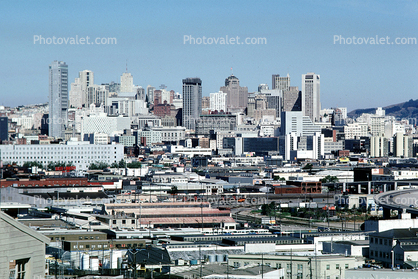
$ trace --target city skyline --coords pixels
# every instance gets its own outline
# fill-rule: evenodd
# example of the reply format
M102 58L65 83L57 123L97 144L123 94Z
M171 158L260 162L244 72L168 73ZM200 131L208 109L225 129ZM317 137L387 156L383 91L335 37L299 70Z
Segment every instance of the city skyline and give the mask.
M48 92L47 65L54 60L65 61L70 67L68 80L73 82L79 72L87 69L96 73L95 80L97 84L119 82L120 76L126 70L133 75L134 83L143 87L165 84L177 92L181 92L183 77L198 76L204 81L203 97L218 91L225 78L231 74L231 66L235 76L239 77L241 86L247 86L249 92L255 92L260 84L266 83L271 86L270 82L272 74L291 75L291 86L301 87L301 75L308 72L321 73L321 104L323 108L345 106L350 109L384 106L416 98L414 81L418 71L410 62L415 55L417 45L348 44L351 37L408 38L417 35L417 4L406 0L398 3L385 2L306 2L291 3L266 1L260 2L197 3L186 1L171 3L137 3L128 1L123 6L108 1L99 6L92 2L83 3L87 9L76 9L77 3L27 3L27 9L23 10L12 3L1 3L2 10L10 11L2 17L3 50L8 56L2 58L1 72L4 78L1 105L14 106L48 102ZM97 45L46 44L54 36L58 38L77 38L84 37L117 38L117 44ZM197 44L202 37L218 39L227 38L266 38L265 44L244 45ZM390 75L391 79L382 79L386 75ZM91 17L90 10L97 10ZM336 44L334 36L338 37Z

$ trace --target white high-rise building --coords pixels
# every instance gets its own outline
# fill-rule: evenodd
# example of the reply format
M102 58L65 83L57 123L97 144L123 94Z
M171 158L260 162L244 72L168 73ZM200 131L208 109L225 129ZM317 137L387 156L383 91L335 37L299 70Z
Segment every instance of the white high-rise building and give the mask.
M321 108L320 101L320 76L314 73L308 73L302 75L302 110L304 115L310 117L313 122L320 122L320 112Z
M69 107L77 108L81 108L83 106L88 107L87 101L88 97L88 87L94 84L94 74L93 72L88 70L84 70L79 72L79 77L75 78L75 82L71 84L71 88L69 94Z
M221 91L214 93L210 93L210 110L213 111L217 110L218 111L222 111L226 112L226 96L227 94Z
M49 66L49 119L48 128L49 136L55 137L64 138L67 123L68 115L68 66L65 62L59 61L53 61Z
M101 106L106 106L108 105L107 100L108 102L109 92L105 85L92 85L88 87L87 101L86 103L88 107L92 104L96 104L98 106L103 105Z
M134 92L133 77L130 73L123 73L121 76L121 85L120 92L125 92L127 93Z
M72 108L81 108L83 104L83 92L81 88L81 82L80 78L75 78L75 79L74 83L71 83L71 88L69 94L69 107Z

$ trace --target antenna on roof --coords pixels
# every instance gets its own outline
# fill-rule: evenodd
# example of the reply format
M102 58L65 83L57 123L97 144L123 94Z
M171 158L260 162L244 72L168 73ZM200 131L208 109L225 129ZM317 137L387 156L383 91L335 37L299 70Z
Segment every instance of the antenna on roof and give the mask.
M126 73L128 73L127 67L127 63L128 59L126 59Z
M233 68L231 66L231 75L233 75Z

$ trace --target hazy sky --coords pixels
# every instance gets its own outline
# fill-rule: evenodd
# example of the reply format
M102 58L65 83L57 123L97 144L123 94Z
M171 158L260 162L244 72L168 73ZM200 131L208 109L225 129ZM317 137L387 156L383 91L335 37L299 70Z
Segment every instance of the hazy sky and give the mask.
M290 75L292 86L301 86L301 75L308 72L314 72L321 75L321 107L345 106L350 109L383 106L417 98L418 60L418 44L397 45L394 39L407 37L418 38L418 5L416 1L361 1L26 1L1 1L0 6L1 61L0 66L0 104L12 106L48 102L48 65L55 60L65 61L69 67L69 83L73 82L79 72L86 69L94 71L96 84L114 81L119 82L128 59L128 70L134 76L134 84L144 86L165 84L170 89L181 92L182 79L188 77L198 77L202 78L203 95L218 91L231 71L240 79L241 86L247 86L250 92L256 91L259 83L266 83L271 87L271 74ZM47 44L34 43L35 36L65 38L89 36L92 42L96 37L117 38L117 45L95 45ZM196 38L220 38L240 36L240 43L247 38L266 38L266 44L256 45L184 44L184 35ZM334 44L334 35L346 38L390 37L389 44Z

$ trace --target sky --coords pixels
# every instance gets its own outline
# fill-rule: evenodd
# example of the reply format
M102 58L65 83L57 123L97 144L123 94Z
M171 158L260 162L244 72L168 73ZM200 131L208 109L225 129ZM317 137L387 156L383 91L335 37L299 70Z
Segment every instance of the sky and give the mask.
M169 90L182 91L182 79L189 77L201 77L204 96L217 92L231 72L240 79L240 86L247 86L250 92L256 91L259 84L266 83L271 87L272 74L290 75L291 85L301 87L301 75L312 71L321 76L320 92L322 108L347 107L349 111L353 109L384 106L417 98L418 58L418 2L413 1L224 1L0 1L0 50L0 105L13 106L48 102L48 65L55 60L67 62L69 71L69 83L73 82L79 71L90 70L94 72L96 84L120 81L120 75L128 69L134 79L134 84L145 87L151 85L157 88L164 83ZM87 38L92 42L97 38L116 38L116 44L71 44L71 38ZM262 44L245 44L245 38L264 38ZM225 38L239 38L240 44L220 44ZM410 44L396 44L395 38L413 38ZM212 39L205 44L196 44L204 37ZM376 38L390 43L370 44ZM195 39L194 43L184 40L191 37ZM55 43L46 43L55 36Z

